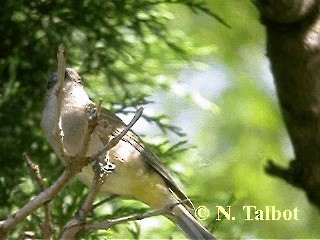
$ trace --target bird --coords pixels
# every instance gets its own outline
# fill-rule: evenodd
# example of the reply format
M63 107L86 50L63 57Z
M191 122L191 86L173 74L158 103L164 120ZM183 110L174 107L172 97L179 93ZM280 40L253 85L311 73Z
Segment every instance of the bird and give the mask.
M173 179L169 172L158 158L134 132L129 130L114 147L107 152L105 157L113 168L106 176L104 182L101 187L100 193L108 195L117 195L126 199L135 199L140 201L155 209L163 208L171 204L182 203L174 205L168 218L181 229L187 238L192 239L216 239L190 212L193 208L192 202ZM83 85L83 80L74 68L66 67L61 96L60 119L57 106L58 102L56 94L58 86L58 76L57 71L48 78L44 108L42 113L41 126L45 135L53 149L65 165L67 165L67 161L61 152L58 141L55 134L55 127L59 120L62 133L62 141L66 155L71 156L76 156L84 146L85 136L88 131L88 112L97 109L97 105L90 99ZM87 157L96 153L112 139L118 135L127 126L124 122L112 112L101 106L100 110L98 124L93 131L88 146ZM91 186L95 172L90 164L83 168L77 177L87 186Z

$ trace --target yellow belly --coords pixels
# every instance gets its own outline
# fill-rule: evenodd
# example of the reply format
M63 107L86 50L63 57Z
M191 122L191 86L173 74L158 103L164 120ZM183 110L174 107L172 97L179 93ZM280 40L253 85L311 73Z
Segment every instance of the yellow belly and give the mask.
M174 201L174 197L166 185L162 177L146 163L142 156L136 149L126 142L120 141L109 153L111 163L115 164L115 169L107 175L105 182L101 189L101 193L108 194L116 194L127 198L131 198L139 200L154 208L160 208ZM91 186L93 177L93 171L91 166L86 166L79 175L80 180L84 182L86 185Z

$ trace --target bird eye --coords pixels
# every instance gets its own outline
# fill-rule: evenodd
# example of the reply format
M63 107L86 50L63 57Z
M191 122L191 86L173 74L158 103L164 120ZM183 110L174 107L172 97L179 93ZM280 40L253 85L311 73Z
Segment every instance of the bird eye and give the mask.
M47 89L51 89L53 87L54 83L53 81L48 81L47 84Z
M52 88L53 84L52 82L47 82L47 89L48 89Z
M82 84L82 78L79 76L77 79L77 83Z
M51 76L50 76L47 82L47 89L51 89L54 85L57 80L57 75L55 74Z

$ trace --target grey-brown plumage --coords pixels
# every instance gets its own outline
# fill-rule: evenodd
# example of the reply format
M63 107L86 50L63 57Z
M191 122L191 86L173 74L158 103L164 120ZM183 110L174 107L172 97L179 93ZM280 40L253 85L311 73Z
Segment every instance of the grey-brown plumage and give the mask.
M126 198L131 198L139 200L154 208L161 208L169 204L173 204L179 201L183 202L185 206L181 205L177 205L173 210L173 217L169 218L177 224L189 238L196 239L215 239L212 235L198 223L196 219L189 213L186 207L193 208L192 203L175 182L163 165L153 153L149 150L138 136L131 131L129 131L116 146L111 149L106 156L111 163L115 165L115 169L107 175L105 182L101 188L101 192L107 194L116 194ZM85 134L88 129L87 115L87 111L91 111L97 106L91 101L82 85L82 79L73 68L67 68L63 88L61 108L61 127L63 134L63 144L68 155L73 156L77 154L83 147ZM102 108L99 117L99 123L92 135L89 145L87 156L92 155L102 148L111 139L116 136L124 129L125 125L116 115L106 109ZM57 145L54 133L57 117L56 106L57 102L55 93L56 89L57 75L53 75L48 82L48 87L45 107L42 116L41 125L51 145L60 157L62 156ZM78 176L86 185L90 186L94 175L91 166L87 166L80 172Z

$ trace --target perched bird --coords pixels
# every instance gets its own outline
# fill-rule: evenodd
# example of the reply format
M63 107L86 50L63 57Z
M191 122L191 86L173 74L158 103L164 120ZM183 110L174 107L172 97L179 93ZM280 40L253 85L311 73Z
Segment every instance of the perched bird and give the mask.
M106 194L115 194L125 198L137 199L153 208L158 209L180 201L184 204L177 204L172 209L172 215L167 217L179 227L189 239L215 239L215 237L199 223L196 219L186 208L193 208L192 203L175 182L163 165L158 159L153 152L150 151L139 137L130 130L122 138L117 145L108 151L106 158L115 167L106 177L105 181L101 188L101 193ZM90 99L83 86L82 79L74 69L70 68L66 68L61 100L61 117L60 124L63 134L62 140L67 156L75 156L84 147L84 138L88 129L87 111L91 109L96 109L97 107ZM104 108L101 108L98 125L94 130L91 137L87 154L88 157L96 153L113 138L119 134L126 126L116 115ZM55 93L58 86L58 76L55 74L49 78L47 88L45 106L42 115L41 125L47 138L52 147L66 165L66 161L59 149L57 141L55 137L55 129L57 118L57 98ZM94 175L91 164L83 168L78 176L82 182L89 186L91 186Z

